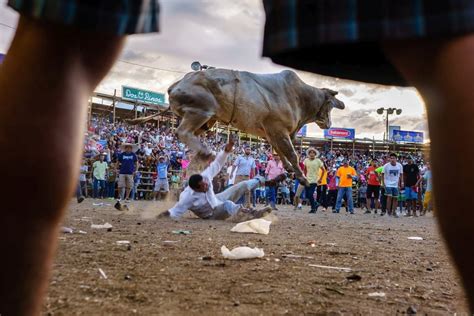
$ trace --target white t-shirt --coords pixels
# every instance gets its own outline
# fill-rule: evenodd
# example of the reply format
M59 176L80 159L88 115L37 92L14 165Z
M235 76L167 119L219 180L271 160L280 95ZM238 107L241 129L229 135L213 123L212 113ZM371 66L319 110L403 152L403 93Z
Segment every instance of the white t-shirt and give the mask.
M384 177L384 183L386 187L392 187L397 188L398 186L399 181L400 177L403 173L403 168L401 164L397 162L395 166L394 166L390 163L385 164L382 172Z
M86 165L82 165L80 168L81 173L80 176L80 181L84 181L83 182L87 181L86 174L81 172L88 172L88 166Z

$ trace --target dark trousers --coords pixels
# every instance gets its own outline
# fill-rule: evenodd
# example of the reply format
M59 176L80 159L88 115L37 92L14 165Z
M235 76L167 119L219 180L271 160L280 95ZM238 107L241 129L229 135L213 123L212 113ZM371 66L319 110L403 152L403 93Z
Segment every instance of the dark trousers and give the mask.
M318 205L315 199L314 198L314 192L316 191L317 185L316 183L311 183L310 185L305 188L305 194L306 198L308 198L310 202L311 208L312 211L316 211Z
M327 208L327 185L321 185L317 186L317 202L325 208Z
M327 205L332 207L332 209L336 209L335 208L337 197L337 189L335 190L330 190L328 191L327 200Z
M115 181L113 182L107 182L106 188L107 186L107 197L112 198L116 197L115 196Z
M387 206L387 198L385 194L385 189L383 186L381 189L380 203L381 201L381 208L382 212L386 212Z

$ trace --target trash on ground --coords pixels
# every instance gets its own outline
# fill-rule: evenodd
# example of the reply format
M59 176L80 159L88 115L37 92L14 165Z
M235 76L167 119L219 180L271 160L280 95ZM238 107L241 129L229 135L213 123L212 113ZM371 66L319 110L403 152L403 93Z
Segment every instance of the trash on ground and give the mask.
M68 227L62 227L61 230L62 233L66 233L71 234L73 233L73 229Z
M108 223L102 224L91 224L91 228L96 229L109 229L113 227L111 224L107 222Z
M407 237L407 239L412 240L423 240L423 238L422 237L414 236L410 236L412 237Z
M335 246L338 244L334 243L326 243L324 245L331 246Z
M226 246L222 246L221 249L222 254L224 258L229 259L235 260L242 259L247 259L260 258L264 256L264 252L263 249L258 248L242 247L233 248L231 252Z
M87 232L85 231L79 230L78 233L81 234L87 234Z
M92 203L93 206L102 206L105 204L103 203Z
M122 245L126 245L130 244L130 241L126 240L120 240L115 242L117 243L115 244Z
M162 241L162 243L167 244L178 243L179 241L165 240L166 241Z
M346 279L350 281L359 281L363 278L361 276L356 274L353 274L346 277Z
M411 307L408 307L406 312L408 315L412 315L417 314L417 309L413 306L409 306Z
M104 271L100 268L98 269L100 274L102 278L107 279L108 279L108 278Z
M298 258L307 259L314 259L314 257L308 256L297 255L291 254L283 254L282 257L285 258L289 258L300 259Z
M247 221L239 223L232 228L230 232L247 233L252 233L268 235L270 230L271 221L261 218L257 218L259 219L254 219Z
M350 268L340 267L328 266L312 264L309 264L310 267L315 267L319 268L328 269L338 270L346 272L350 272L353 270Z
M333 288L326 287L325 289L329 291L331 291L337 293L341 295L343 295L345 294L341 291L337 289Z
M368 296L371 297L384 297L387 295L383 292L371 292L373 293L369 293Z
M173 234L177 234L188 235L192 233L191 231L187 230L176 230L172 231Z

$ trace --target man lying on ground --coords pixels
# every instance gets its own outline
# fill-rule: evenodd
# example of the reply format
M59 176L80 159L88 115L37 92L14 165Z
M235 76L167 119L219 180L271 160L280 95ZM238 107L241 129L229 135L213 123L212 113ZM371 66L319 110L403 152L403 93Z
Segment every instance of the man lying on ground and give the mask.
M248 190L252 190L262 184L269 186L274 186L279 182L285 179L286 175L282 174L271 180L265 181L263 177L258 176L253 179L241 182L218 194L214 194L212 182L213 178L220 172L228 156L233 151L234 141L231 137L228 143L223 150L218 154L213 162L200 174L194 174L189 179L188 186L181 194L178 202L175 206L161 214L160 217L180 218L188 209L202 219L208 219L223 220L232 217L236 220L259 218L271 213L272 207L266 207L260 210L255 210L250 208L246 208L241 205L236 203Z

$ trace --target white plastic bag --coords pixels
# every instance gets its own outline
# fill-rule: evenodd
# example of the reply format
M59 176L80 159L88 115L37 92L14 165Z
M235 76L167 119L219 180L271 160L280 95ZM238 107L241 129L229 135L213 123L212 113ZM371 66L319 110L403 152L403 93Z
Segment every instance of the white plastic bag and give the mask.
M113 227L110 223L106 223L102 225L95 224L91 224L91 228L96 229L108 229Z
M222 254L224 258L233 260L246 259L260 258L264 256L264 252L263 249L258 248L242 247L233 248L231 252L226 246L222 246L221 249Z
M254 233L267 235L269 234L270 226L272 222L265 219L259 218L260 219L255 219L239 223L232 228L230 232L249 233Z

